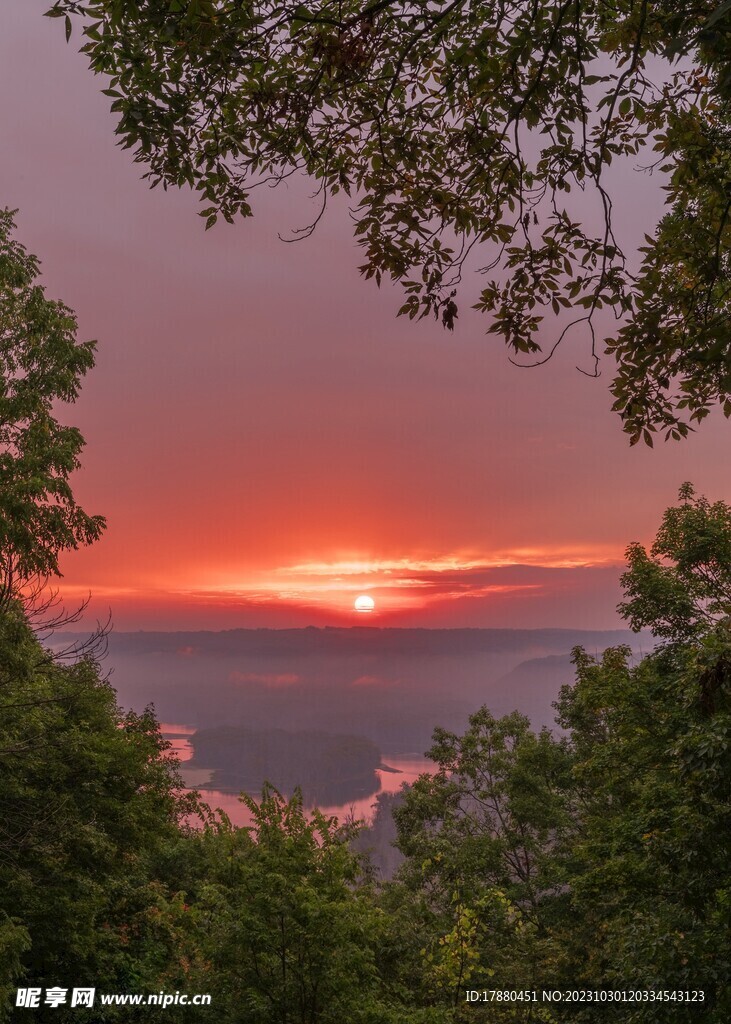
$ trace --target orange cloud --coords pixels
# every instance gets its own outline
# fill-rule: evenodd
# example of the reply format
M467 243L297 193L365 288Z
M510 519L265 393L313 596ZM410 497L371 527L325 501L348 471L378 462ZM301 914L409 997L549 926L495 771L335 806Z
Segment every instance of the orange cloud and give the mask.
M376 613L421 608L438 601L467 597L483 597L539 589L541 585L532 581L500 578L507 572L529 568L540 570L555 569L600 568L622 564L618 553L608 547L583 550L556 548L524 548L484 555L458 553L397 559L381 559L347 558L329 561L311 561L278 567L241 582L218 581L179 593L213 602L237 601L247 605L305 605L326 610L350 610L354 595L367 592L376 602Z
M295 685L302 679L299 675L291 673L274 674L258 673L244 673L235 671L229 674L228 678L229 682L249 684L262 685L268 688L280 688Z
M383 689L398 685L399 680L389 680L378 676L366 674L358 677L349 684L353 687L358 687L379 688Z

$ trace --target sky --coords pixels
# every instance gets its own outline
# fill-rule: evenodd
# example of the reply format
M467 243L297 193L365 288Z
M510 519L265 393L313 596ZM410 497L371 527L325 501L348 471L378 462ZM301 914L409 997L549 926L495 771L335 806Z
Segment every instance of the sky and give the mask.
M311 218L310 186L302 179L256 197L254 218L205 231L191 192L149 190L128 153L116 147L108 100L78 51L78 34L66 46L62 22L41 17L49 0L4 0L0 17L0 203L17 209L18 238L41 259L46 293L76 309L80 338L98 339L97 365L85 381L81 399L61 417L78 425L88 442L74 489L85 510L106 515L109 527L98 545L63 556L61 593L70 605L90 591L95 615L111 609L116 629L225 629L241 626L353 625L614 628L624 550L630 541L651 542L660 517L686 479L713 499L731 497L727 467L729 424L715 414L685 443L631 448L611 407L608 363L597 381L576 371L590 362L580 337L565 345L551 364L531 371L515 368L465 294L456 331L450 335L434 322L398 320L399 290L363 281L346 206L334 202L313 238L292 245L278 239ZM632 240L651 228L661 204L660 182L626 167L615 178L620 227ZM373 597L375 611L356 614L353 602L362 593Z

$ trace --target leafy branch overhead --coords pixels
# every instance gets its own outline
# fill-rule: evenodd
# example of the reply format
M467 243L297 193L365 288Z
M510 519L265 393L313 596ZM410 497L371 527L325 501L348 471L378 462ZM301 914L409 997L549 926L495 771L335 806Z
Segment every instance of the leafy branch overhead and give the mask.
M625 0L609 7L594 0L506 0L490 6L459 0L323 0L311 4L270 0L57 0L47 14L64 19L68 37L74 16L82 19L85 51L95 72L106 75L121 144L133 151L152 184L190 186L199 192L206 224L252 214L252 191L303 171L317 180L321 209L341 190L351 197L356 237L365 254L364 276L397 280L405 291L400 313L415 319L432 314L450 329L456 321L463 267L477 266L485 278L477 306L516 356L544 361L573 325L589 333L595 373L603 352L615 363L614 404L633 443L658 431L678 439L717 402L731 415L731 348L729 344L731 211L731 13L726 3ZM614 231L607 168L621 158L661 171L666 190L666 213L639 253L625 253ZM309 235L318 219L294 236Z

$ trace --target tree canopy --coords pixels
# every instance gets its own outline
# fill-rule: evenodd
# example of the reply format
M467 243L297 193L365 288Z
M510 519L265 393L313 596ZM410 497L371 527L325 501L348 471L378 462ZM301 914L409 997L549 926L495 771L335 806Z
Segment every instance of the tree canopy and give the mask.
M711 503L705 497L696 495L691 484L685 483L679 491L680 504L665 511L659 531L649 552L636 542L627 549L628 571L621 577L626 599L618 607L636 632L648 626L656 636L672 641L690 640L704 636L710 628L731 616L731 507L723 501Z
M330 197L342 191L351 197L355 234L365 254L364 276L398 281L405 291L401 313L412 318L434 315L451 329L457 316L463 268L477 267L485 277L477 307L518 358L544 361L573 326L587 334L593 373L605 353L616 370L610 391L631 441L682 436L718 402L731 415L731 349L729 345L731 212L731 8L717 0L623 0L609 7L594 0L509 0L488 6L460 0L317 0L55 0L48 15L65 18L68 38L74 17L83 18L84 48L94 71L106 76L120 141L143 164L151 184L190 186L198 191L206 224L252 214L252 192L302 171L316 179L321 211L295 237L309 235ZM638 253L628 251L614 230L609 166L622 159L657 172L666 192L665 213Z
M48 299L38 282L39 264L12 235L14 223L11 211L0 211L0 601L12 598L32 578L59 574L59 552L97 540L104 527L104 518L87 514L76 501L68 478L77 467L84 440L77 428L62 424L56 416L59 403L74 403L84 374L93 366L95 343L77 341L75 314L62 303Z
M375 950L385 921L364 878L359 858L349 849L349 841L359 829L316 811L305 812L299 790L288 800L267 783L259 801L242 794L253 823L247 828L237 828L224 821L202 838L209 857L200 893L186 922L191 961L199 964L198 984L217 994L216 1018L254 1024L302 1022L373 1024L387 1019L380 999Z
M49 986L70 983L100 985L121 991L133 985L154 985L171 960L170 938L160 923L161 908L172 902L185 877L184 815L195 810L195 801L183 791L175 762L165 756L166 746L150 708L141 715L119 709L115 692L91 657L65 665L43 648L27 623L21 603L13 600L0 609L0 947L2 963L0 967L0 1020L15 1020L4 1002L18 984ZM72 1020L77 1013L67 1007L53 1011L53 1019Z

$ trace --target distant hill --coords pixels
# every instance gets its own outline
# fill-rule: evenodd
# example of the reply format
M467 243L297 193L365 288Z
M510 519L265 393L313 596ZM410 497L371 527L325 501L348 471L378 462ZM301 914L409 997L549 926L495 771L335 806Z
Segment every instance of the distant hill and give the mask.
M508 672L493 682L489 689L489 702L492 712L498 716L508 713L517 707L531 718L534 726L548 725L553 727L555 711L553 705L563 685L574 683L575 672L570 653L560 655L550 655L521 662ZM604 647L594 651L589 647L589 653L599 653ZM637 638L633 635L634 646L637 647Z
M493 683L490 688L491 701L490 706L493 713L498 716L508 713L517 707L531 718L535 726L554 724L554 710L552 706L564 684L573 682L574 672L570 653L560 655L549 655L542 658L529 659L520 663Z
M637 640L629 630L523 629L457 628L446 629L355 627L312 627L294 629L237 629L221 631L139 632L113 632L110 637L110 649L116 653L137 655L170 652L189 647L205 653L222 655L247 653L253 655L363 654L386 653L405 656L447 654L509 653L534 649L566 651L578 643L592 650ZM65 633L54 636L53 647L64 645L83 634Z

